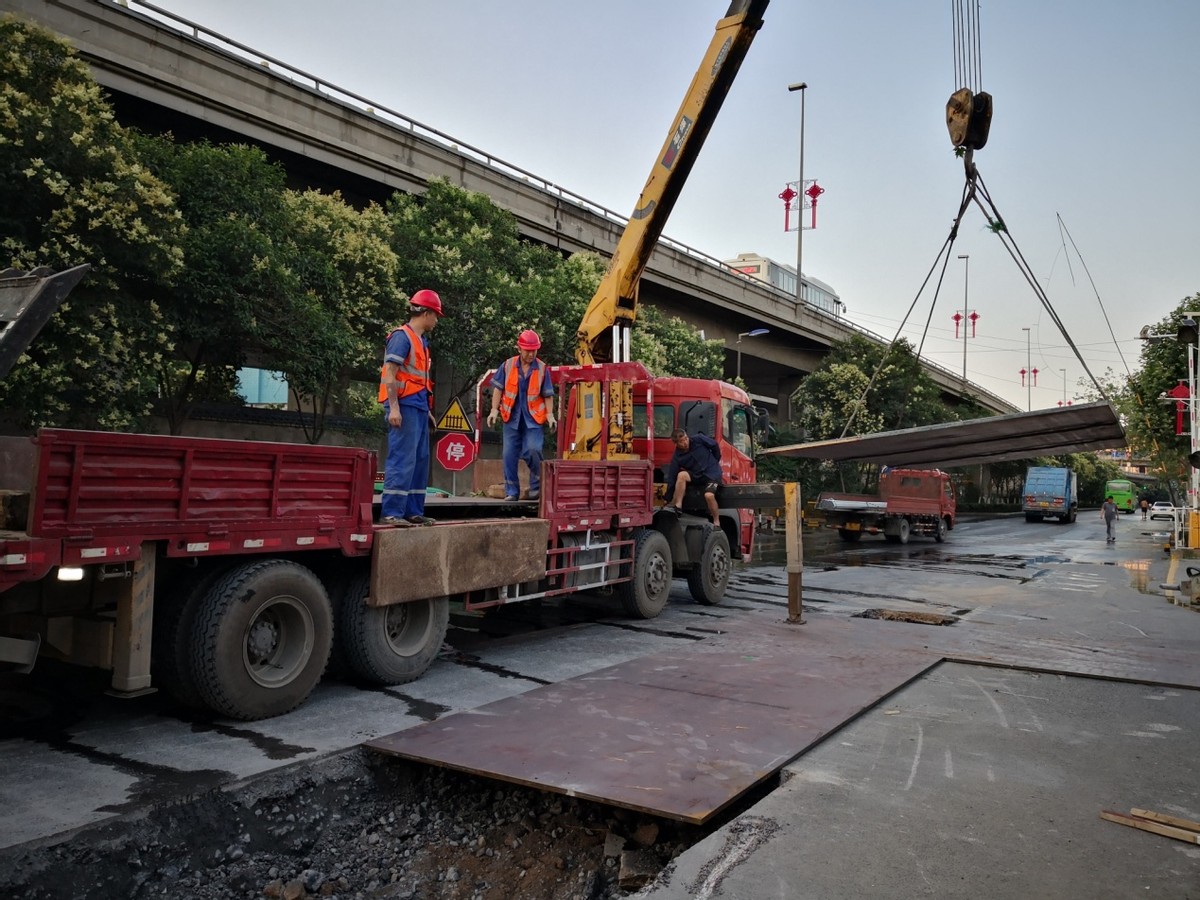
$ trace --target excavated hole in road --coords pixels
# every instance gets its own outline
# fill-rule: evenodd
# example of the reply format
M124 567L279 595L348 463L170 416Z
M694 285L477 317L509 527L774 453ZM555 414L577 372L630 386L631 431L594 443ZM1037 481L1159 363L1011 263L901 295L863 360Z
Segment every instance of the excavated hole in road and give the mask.
M928 625L952 625L960 620L957 616L915 611L906 611L883 609L867 609L853 615L853 617L909 622Z
M300 764L183 801L163 804L53 839L0 850L0 896L11 899L187 897L191 900L246 898L445 898L469 900L611 900L648 883L680 853L754 804L780 783L774 776L702 827L445 770L386 759L358 748L314 762Z

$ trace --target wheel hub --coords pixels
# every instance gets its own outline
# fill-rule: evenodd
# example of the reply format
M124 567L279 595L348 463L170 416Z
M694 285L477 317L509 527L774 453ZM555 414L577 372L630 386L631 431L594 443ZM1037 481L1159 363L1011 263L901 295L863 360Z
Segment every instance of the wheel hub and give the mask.
M252 627L247 642L247 650L251 658L256 662L262 661L270 656L278 646L279 638L278 624L260 618Z

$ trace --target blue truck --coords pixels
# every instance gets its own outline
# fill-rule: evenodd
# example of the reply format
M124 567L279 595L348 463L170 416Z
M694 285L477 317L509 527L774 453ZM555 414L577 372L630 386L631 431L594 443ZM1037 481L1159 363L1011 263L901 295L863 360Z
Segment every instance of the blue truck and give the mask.
M1060 523L1073 523L1076 519L1078 508L1078 476L1073 470L1063 467L1032 466L1028 469L1022 496L1022 510L1027 522L1039 522L1048 517L1056 518Z

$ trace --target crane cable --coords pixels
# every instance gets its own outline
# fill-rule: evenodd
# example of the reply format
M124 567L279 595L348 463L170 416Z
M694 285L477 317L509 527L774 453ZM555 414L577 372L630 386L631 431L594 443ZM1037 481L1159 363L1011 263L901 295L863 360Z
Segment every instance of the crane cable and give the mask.
M845 437L879 376L907 321L940 261L941 270L917 352L919 358L925 342L955 240L964 215L973 203L979 208L987 220L987 227L997 236L1072 351L1099 394L1107 402L1111 402L1099 380L1095 377L1024 257L999 213L973 159L974 150L983 148L987 141L992 113L992 95L982 91L979 12L979 0L951 0L954 35L954 83L961 85L951 96L946 108L947 127L956 153L964 160L965 182L959 209L948 236L866 386L852 408L840 436Z

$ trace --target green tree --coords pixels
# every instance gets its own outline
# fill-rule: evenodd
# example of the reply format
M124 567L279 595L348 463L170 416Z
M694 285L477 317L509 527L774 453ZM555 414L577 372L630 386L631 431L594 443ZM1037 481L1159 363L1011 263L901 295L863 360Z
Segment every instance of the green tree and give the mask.
M45 30L8 16L0 18L0 264L26 270L43 264L57 270L88 262L93 270L52 319L0 389L0 402L26 427L48 424L127 429L148 413L156 391L156 370L173 345L169 328L163 318L163 285L169 285L183 262L179 242L185 230L169 190L140 163L130 133L117 124L109 104L70 45Z
M400 297L396 282L398 259L388 244L389 226L384 210L373 205L360 212L347 205L340 196L308 191L285 195L292 272L297 281L285 302L272 311L262 342L264 350L286 376L308 441L316 443L323 433L329 411L347 406L350 373L373 370L379 359L381 321L394 310ZM308 406L310 418L302 413Z
M1110 370L1101 381L1110 400L1120 413L1130 447L1136 455L1149 459L1164 479L1175 483L1189 476L1187 460L1190 446L1186 415L1183 434L1176 434L1176 411L1174 403L1159 399L1164 393L1187 381L1187 348L1175 338L1186 313L1200 310L1200 292L1193 296L1182 299L1174 311L1150 327L1150 333L1165 337L1147 341L1141 349L1139 367L1128 377L1117 377ZM1088 399L1099 399L1098 392L1091 391Z
M183 244L184 267L175 280L170 303L164 304L164 314L175 339L177 353L164 359L159 368L159 386L170 431L178 434L196 401L231 401L235 396L236 371L273 339L266 322L279 322L289 300L301 290L292 246L285 237L292 229L292 213L285 203L285 172L257 148L240 145L214 145L207 142L177 144L169 136L140 138L140 153L171 187L188 228Z
M637 320L633 328L632 343L633 358L642 361L654 375L714 379L722 378L725 352L724 342L718 339L705 340L696 327L676 317L666 316L653 306L643 304L639 307Z

